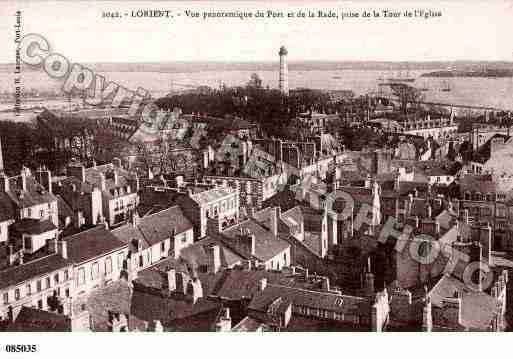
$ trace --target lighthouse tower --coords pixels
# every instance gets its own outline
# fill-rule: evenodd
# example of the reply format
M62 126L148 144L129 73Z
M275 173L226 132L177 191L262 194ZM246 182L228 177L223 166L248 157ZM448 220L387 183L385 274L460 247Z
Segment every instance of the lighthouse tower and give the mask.
M289 92L288 78L287 57L288 52L286 48L283 46L281 46L279 51L280 61L279 84L279 88L281 93L284 95L288 96Z

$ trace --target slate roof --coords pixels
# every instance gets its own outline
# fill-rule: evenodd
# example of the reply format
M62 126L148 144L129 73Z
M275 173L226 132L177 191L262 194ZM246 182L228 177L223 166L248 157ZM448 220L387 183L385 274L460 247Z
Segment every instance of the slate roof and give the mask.
M44 233L58 229L50 220L39 220L31 218L24 218L11 225L11 230L21 233L35 235Z
M234 249L237 253L247 258L251 258L251 254L245 246L240 246L238 239L241 229L255 235L255 257L263 262L268 261L291 246L285 241L273 235L273 233L263 227L253 219L249 219L224 231L218 238L229 247Z
M191 320L196 320L198 315L210 312L215 312L211 316L207 316L207 322L201 321L197 324L202 326L201 328L205 330L213 325L218 313L222 306L221 304L205 298L201 298L195 303L185 298L172 296L168 297L153 294L140 290L135 289L131 299L130 314L135 316L139 319L150 322L154 320L160 320L162 324L165 328L171 328L178 323L175 322L182 319Z
M14 322L8 327L7 331L22 332L66 332L71 331L71 321L67 316L38 309L23 306L20 311Z
M177 235L185 232L193 228L192 224L183 213L179 206L174 206L153 214L138 219L136 228L131 222L113 230L112 234L121 241L125 243L130 243L134 239L138 239L148 246L152 246L161 242L171 237L173 232Z
M63 258L60 254L52 254L29 262L22 265L11 267L0 271L0 288L4 288L21 283L27 280L50 273L54 271L59 270L71 265L71 261Z
M26 176L26 191L22 191L21 176L11 177L9 181L10 185L10 190L7 194L17 207L30 207L41 204L57 201L57 198L51 193L47 191L31 176Z
M93 228L62 239L67 242L68 249L67 247L68 258L76 264L82 263L107 254L114 251L122 249L128 245L122 242L113 234L103 226L101 225Z
M356 297L325 292L320 292L297 288L271 284L268 284L263 292L259 292L252 300L247 308L259 311L267 311L267 307L275 300L280 297L298 306L303 306L311 308L317 308L345 314L360 315L366 312L370 312L370 302L365 298Z

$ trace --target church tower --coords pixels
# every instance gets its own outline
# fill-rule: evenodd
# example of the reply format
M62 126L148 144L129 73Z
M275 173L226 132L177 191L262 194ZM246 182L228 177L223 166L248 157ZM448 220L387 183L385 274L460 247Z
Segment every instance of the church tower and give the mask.
M288 74L287 57L288 52L286 48L283 46L281 46L279 51L280 61L279 84L279 88L281 93L284 95L288 96L289 94Z

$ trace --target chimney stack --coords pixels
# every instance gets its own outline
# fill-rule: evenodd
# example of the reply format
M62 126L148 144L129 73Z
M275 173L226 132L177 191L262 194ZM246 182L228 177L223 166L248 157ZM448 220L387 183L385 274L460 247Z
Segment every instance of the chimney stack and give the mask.
M63 240L59 240L61 241L58 241L58 251L62 258L66 259L68 258L67 247L67 242Z
M255 256L256 250L256 238L254 234L250 234L251 254L253 256Z
M208 272L214 274L218 272L220 270L221 266L220 249L219 245L210 245L205 248L206 253L208 258Z
M27 177L26 179L27 174L25 170L25 167L23 167L21 171L21 181L22 191L25 192L27 191Z
M42 169L37 172L37 176L39 184L45 188L49 193L52 193L52 185L51 174L50 170Z
M5 174L5 173L0 172L0 192L10 192L9 179Z
M265 278L261 278L258 283L258 289L261 293L262 292L266 289L267 285L267 278L263 277Z
M174 292L177 288L177 284L176 273L175 269L172 268L167 271L167 288L169 292Z
M106 174L100 173L100 187L101 191L106 191L106 180L105 175Z
M67 167L67 174L68 176L72 176L78 179L82 182L85 182L85 169L83 165L71 165Z
M274 236L278 236L278 227L279 221L281 217L281 207L277 206L272 209L272 212L270 216L270 228Z
M117 157L112 160L113 165L117 168L121 168L122 167L121 160Z

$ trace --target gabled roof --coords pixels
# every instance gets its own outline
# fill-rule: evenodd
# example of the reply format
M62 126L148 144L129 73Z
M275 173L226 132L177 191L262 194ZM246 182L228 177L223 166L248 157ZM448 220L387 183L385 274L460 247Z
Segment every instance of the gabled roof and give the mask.
M131 244L133 239L139 240L148 247L159 243L171 237L185 232L193 228L192 224L183 213L179 206L174 206L159 212L137 219L135 227L131 222L126 224L113 230L112 234L116 236L120 241Z
M22 191L21 176L13 177L9 179L10 187L10 191L7 193L16 206L24 208L46 203L57 201L57 198L51 193L47 191L31 176L25 176L26 182L26 191Z
M113 234L102 225L100 225L93 228L68 237L63 238L67 245L68 258L76 264L82 263L121 249L126 248L127 244L122 242Z
M276 236L270 231L258 223L253 219L249 219L226 230L217 237L227 246L234 249L236 252L246 258L253 258L247 247L239 245L239 238L241 231L255 235L255 253L254 257L264 262L271 259L291 246L285 241Z

